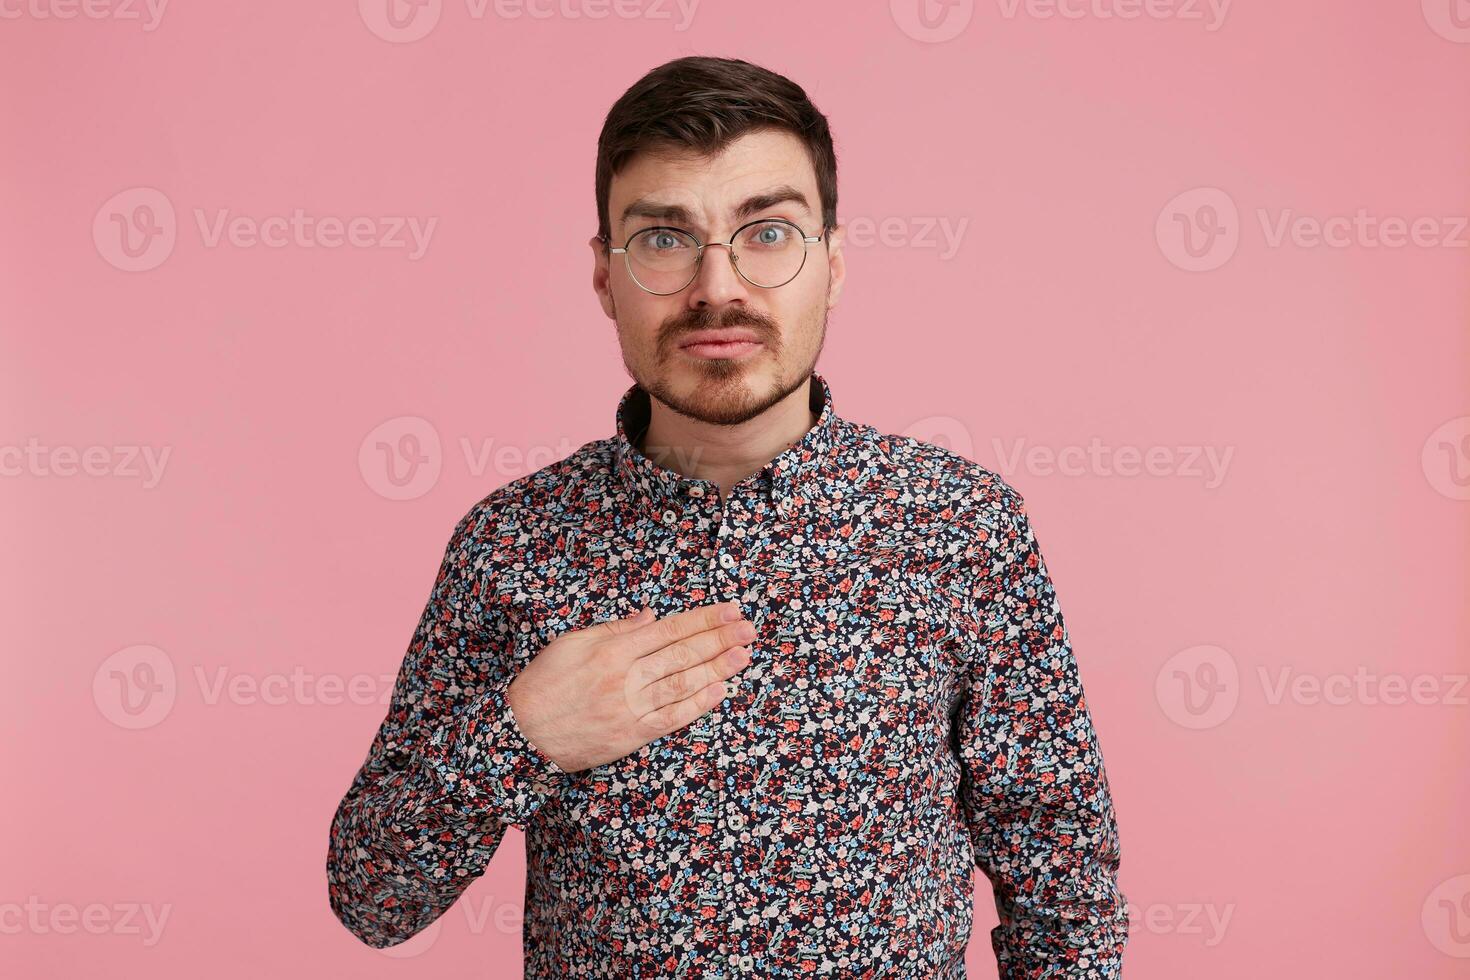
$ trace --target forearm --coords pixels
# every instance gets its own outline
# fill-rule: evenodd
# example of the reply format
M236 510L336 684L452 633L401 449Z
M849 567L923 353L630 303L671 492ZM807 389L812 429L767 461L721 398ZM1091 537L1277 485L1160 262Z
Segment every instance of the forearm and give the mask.
M412 750L389 744L390 736L380 736L369 759L340 804L332 822L327 866L331 907L343 924L368 945L382 948L408 939L440 916L487 867L509 825L524 826L568 777L526 741L509 708L501 683L471 702L463 714Z
M968 817L976 862L993 884L1000 924L991 934L1002 980L1102 979L1119 977L1128 928L1125 898L1119 888L1120 845L1114 806L1098 739L1054 589L1019 498L1012 496L978 528L966 553L968 574L955 587L961 629L975 639L968 688L956 717L956 744L963 772L961 799Z
M1126 901L1117 884L1118 853L1116 832L1097 827L1100 837L1084 831L1069 840L1090 843L1085 857L1072 848L1052 860L1041 859L1042 866L1006 880L994 891L1000 923L990 934L1001 980L1113 980L1121 976L1122 959L1128 933Z

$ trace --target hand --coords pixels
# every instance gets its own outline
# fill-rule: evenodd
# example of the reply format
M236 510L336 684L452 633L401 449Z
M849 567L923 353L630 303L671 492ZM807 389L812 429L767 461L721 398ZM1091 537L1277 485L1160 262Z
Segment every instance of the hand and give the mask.
M750 662L749 650L741 645L756 637L755 626L741 616L739 603L727 602L696 607L658 619L646 607L635 614L557 637L537 654L508 687L507 698L522 732L537 749L568 773L618 760L657 738L688 725L721 702L729 690L723 682Z

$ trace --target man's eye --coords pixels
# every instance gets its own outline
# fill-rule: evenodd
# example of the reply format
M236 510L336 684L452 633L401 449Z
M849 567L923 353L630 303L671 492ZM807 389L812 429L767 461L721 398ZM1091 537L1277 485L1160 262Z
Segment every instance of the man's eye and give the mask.
M772 223L754 226L745 233L744 240L746 244L763 248L778 248L784 246L791 240L792 236L790 229L783 224Z
M687 243L682 236L672 232L664 231L652 231L644 234L641 239L644 247L652 251L671 251L687 247Z

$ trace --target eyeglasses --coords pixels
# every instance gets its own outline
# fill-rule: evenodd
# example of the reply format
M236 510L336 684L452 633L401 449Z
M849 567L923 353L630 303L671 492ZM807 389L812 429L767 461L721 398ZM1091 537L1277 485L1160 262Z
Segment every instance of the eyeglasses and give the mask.
M705 248L713 246L729 247L733 267L744 280L759 288L776 288L792 281L803 269L809 245L823 241L824 235L806 236L799 226L785 219L759 219L736 229L729 242L702 243L692 234L678 228L659 226L643 229L631 236L624 247L609 247L608 252L623 254L630 277L645 291L658 295L671 295L685 289L698 275Z

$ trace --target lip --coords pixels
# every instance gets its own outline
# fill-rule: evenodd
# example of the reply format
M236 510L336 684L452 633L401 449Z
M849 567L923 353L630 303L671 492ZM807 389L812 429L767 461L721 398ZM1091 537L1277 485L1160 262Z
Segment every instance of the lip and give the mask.
M698 331L685 338L680 345L680 350L688 355L704 359L731 359L746 356L760 350L763 345L750 330L732 329Z
M759 344L759 337L751 331L737 328L696 331L684 338L680 343L681 348L696 345L708 345L712 344L745 342Z

